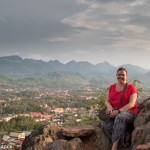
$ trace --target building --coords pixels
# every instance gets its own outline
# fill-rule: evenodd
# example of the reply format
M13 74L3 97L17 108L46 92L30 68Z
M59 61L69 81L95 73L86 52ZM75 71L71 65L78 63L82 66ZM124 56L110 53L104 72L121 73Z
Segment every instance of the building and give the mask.
M11 132L9 136L13 138L20 139L25 139L25 133L19 133Z

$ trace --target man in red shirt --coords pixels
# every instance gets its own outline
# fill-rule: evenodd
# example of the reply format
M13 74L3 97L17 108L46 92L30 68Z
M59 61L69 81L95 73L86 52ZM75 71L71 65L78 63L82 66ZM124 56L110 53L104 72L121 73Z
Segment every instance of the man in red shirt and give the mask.
M136 90L133 84L129 83L124 92L123 91L122 102L122 108L120 105L120 98L122 91L124 87L127 82L127 80L126 80L128 76L127 74L127 70L124 68L122 67L117 70L116 78L117 77L118 82L110 86L108 95L107 96L105 102L106 108L107 106L106 113L107 114L109 114L111 118L108 122L103 122L101 123L101 127L112 141L113 145L111 150L117 150L118 144L119 142L122 146L126 147L129 145L129 141L126 139L127 135L130 135L133 129L129 128L131 129L129 131L128 125L133 125L133 122L135 118L138 113L137 105L136 104L136 100L138 95ZM118 110L113 110L113 106L114 108L118 108Z

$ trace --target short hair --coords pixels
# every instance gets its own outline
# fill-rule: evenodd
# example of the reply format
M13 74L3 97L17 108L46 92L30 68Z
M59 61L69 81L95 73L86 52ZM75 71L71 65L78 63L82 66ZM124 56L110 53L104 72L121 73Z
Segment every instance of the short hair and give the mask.
M125 71L127 75L127 69L123 67L119 67L121 68L118 68L117 72L120 71Z

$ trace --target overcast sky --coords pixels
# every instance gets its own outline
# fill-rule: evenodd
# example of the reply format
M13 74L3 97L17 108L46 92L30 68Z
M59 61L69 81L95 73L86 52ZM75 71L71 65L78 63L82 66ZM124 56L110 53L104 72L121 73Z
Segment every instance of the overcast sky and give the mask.
M72 60L81 61L88 61L94 64L100 63L106 61L115 66L118 66L124 64L131 64L141 66L150 69L150 0L0 0L0 56L18 55L24 58L40 59L45 61L52 60L58 60L63 63L66 63Z

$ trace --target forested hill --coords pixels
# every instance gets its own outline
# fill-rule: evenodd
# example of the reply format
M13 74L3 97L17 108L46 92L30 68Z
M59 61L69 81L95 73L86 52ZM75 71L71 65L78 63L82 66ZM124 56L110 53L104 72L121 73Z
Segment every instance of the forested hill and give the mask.
M102 78L95 77L95 78L83 75L79 73L65 72L53 72L51 73L37 77L32 77L21 79L15 78L9 75L2 73L0 73L0 88L19 88L32 87L36 87L40 86L49 88L60 89L65 89L72 88L72 89L86 86L97 87L106 87L110 82L109 80Z
M41 76L35 77L30 77L21 79L13 77L9 75L2 73L0 73L0 88L17 88L36 87L44 87L56 89L74 89L87 86L98 88L102 88L107 87L111 84L117 81L116 80L111 80L106 77L102 76L101 77L97 75L93 76L89 76L78 73L68 72L52 72ZM141 86L143 86L145 90L146 89L150 87L150 82L148 82L149 78L144 78L150 74L148 72L140 81L141 81ZM134 79L129 79L128 81L138 80L140 79L136 78Z

